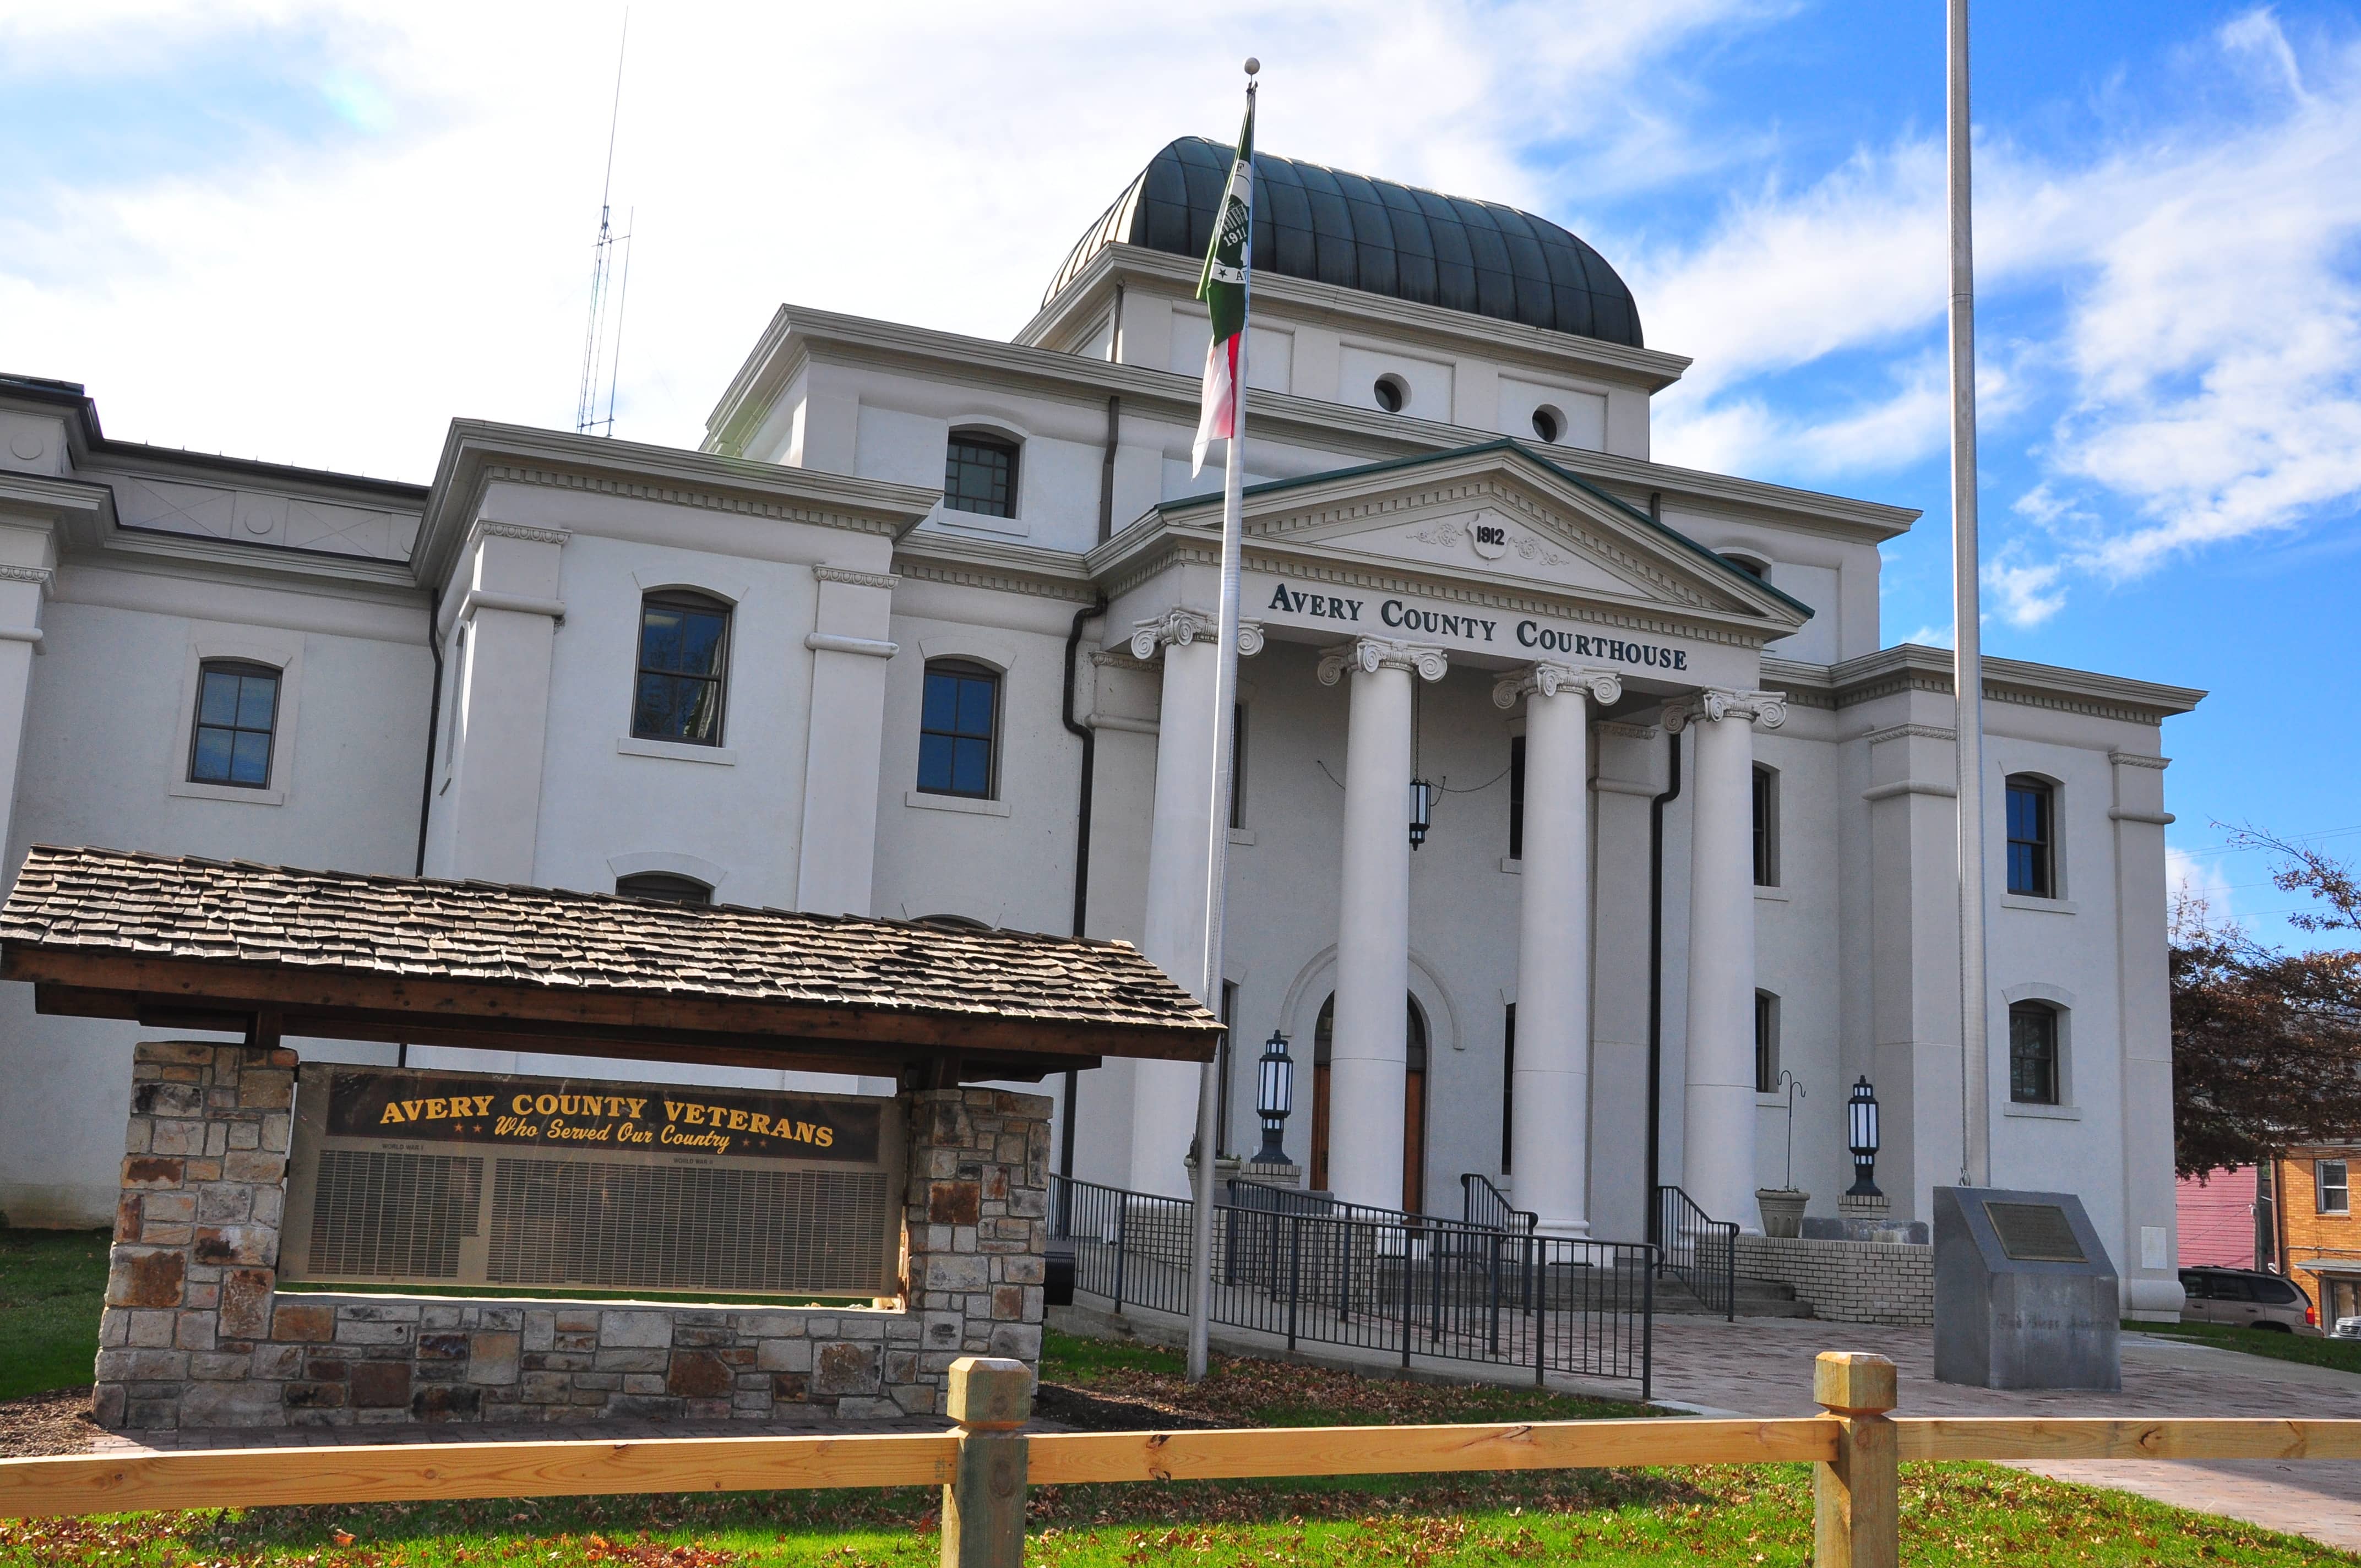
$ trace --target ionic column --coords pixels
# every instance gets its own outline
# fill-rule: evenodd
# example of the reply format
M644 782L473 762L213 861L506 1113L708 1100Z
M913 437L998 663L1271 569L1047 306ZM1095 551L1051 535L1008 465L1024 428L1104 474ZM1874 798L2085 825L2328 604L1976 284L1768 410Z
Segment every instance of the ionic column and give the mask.
M1401 1204L1408 990L1409 889L1408 792L1412 765L1412 675L1438 681L1448 665L1443 650L1378 638L1364 638L1330 652L1317 668L1322 684L1333 685L1350 669L1349 719L1334 1009L1331 1039L1329 1184L1345 1201L1392 1209Z
M1154 620L1137 623L1129 650L1145 662L1162 651L1163 668L1142 951L1186 990L1195 995L1204 991L1203 957L1210 833L1215 828L1211 808L1210 773L1218 736L1214 698L1218 631L1216 619L1205 612L1178 607ZM1135 1190L1175 1196L1188 1195L1187 1154L1195 1131L1201 1064L1140 1059L1136 1066L1129 1185ZM1259 627L1240 626L1239 651L1249 655L1262 645ZM1207 1005L1218 1007L1218 991Z
M1495 684L1493 702L1505 711L1526 700L1525 778L1521 872L1512 1158L1518 1203L1537 1212L1541 1234L1579 1237L1588 1234L1589 986L1591 963L1588 795L1588 699L1608 707L1620 698L1619 675L1543 662Z
M1753 1052L1755 944L1752 841L1752 729L1756 722L1773 729L1785 721L1785 700L1776 693L1709 689L1667 706L1664 722L1668 731L1696 730L1692 843L1683 1187L1707 1215L1757 1232Z

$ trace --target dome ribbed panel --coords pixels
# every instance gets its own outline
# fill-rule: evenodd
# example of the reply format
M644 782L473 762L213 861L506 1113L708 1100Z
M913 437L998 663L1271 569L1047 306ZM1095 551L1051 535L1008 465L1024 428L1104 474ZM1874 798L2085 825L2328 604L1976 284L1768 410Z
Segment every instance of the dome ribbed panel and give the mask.
M1512 207L1458 198L1258 152L1251 265L1257 269L1639 347L1644 346L1635 302L1623 280L1596 250L1558 225ZM1205 255L1232 156L1229 145L1192 137L1168 145L1071 250L1044 300L1054 298L1107 244L1126 243L1198 260Z

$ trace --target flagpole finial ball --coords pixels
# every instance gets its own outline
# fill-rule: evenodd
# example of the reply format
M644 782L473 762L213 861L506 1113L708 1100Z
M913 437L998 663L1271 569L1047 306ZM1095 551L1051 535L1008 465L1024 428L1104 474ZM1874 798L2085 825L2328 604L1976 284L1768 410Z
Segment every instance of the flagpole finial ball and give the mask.
M1244 68L1246 74L1254 75L1258 73L1260 67L1258 59L1254 57L1248 57L1245 62Z

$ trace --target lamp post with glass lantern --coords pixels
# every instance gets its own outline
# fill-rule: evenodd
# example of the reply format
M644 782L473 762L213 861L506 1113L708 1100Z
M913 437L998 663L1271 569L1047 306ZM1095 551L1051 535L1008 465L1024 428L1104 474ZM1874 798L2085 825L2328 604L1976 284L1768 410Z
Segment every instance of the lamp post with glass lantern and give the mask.
M1255 1156L1252 1164L1287 1166L1291 1164L1281 1145L1284 1124L1291 1111L1293 1064L1287 1036L1274 1029L1258 1063L1257 1111L1263 1123L1263 1145Z

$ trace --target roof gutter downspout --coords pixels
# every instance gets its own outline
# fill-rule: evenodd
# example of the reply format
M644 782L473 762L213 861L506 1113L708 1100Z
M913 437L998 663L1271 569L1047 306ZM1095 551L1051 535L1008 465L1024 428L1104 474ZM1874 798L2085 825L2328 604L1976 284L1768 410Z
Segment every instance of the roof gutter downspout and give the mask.
M1094 787L1095 730L1075 716L1075 684L1079 649L1086 621L1105 613L1108 602L1103 594L1074 614L1065 649L1061 719L1065 729L1079 739L1082 747L1077 812L1077 832L1072 897L1071 933L1077 939L1085 937ZM1070 1069L1064 1073L1059 1172L1071 1182L1073 1175L1078 1071Z
M422 791L413 877L423 877L440 731L440 705L444 687L445 666L441 638L438 631L440 591L431 592L427 624L428 641L433 664L433 685L430 696L429 729ZM398 1047L397 1066L407 1067L407 1042Z
M1668 734L1668 787L1651 798L1649 894L1650 902L1647 1047L1646 1211L1647 1240L1662 1247L1662 1209L1658 1198L1661 1177L1663 1043L1664 857L1665 808L1682 793L1682 747L1679 734ZM1651 492L1649 514L1661 521L1661 492Z

